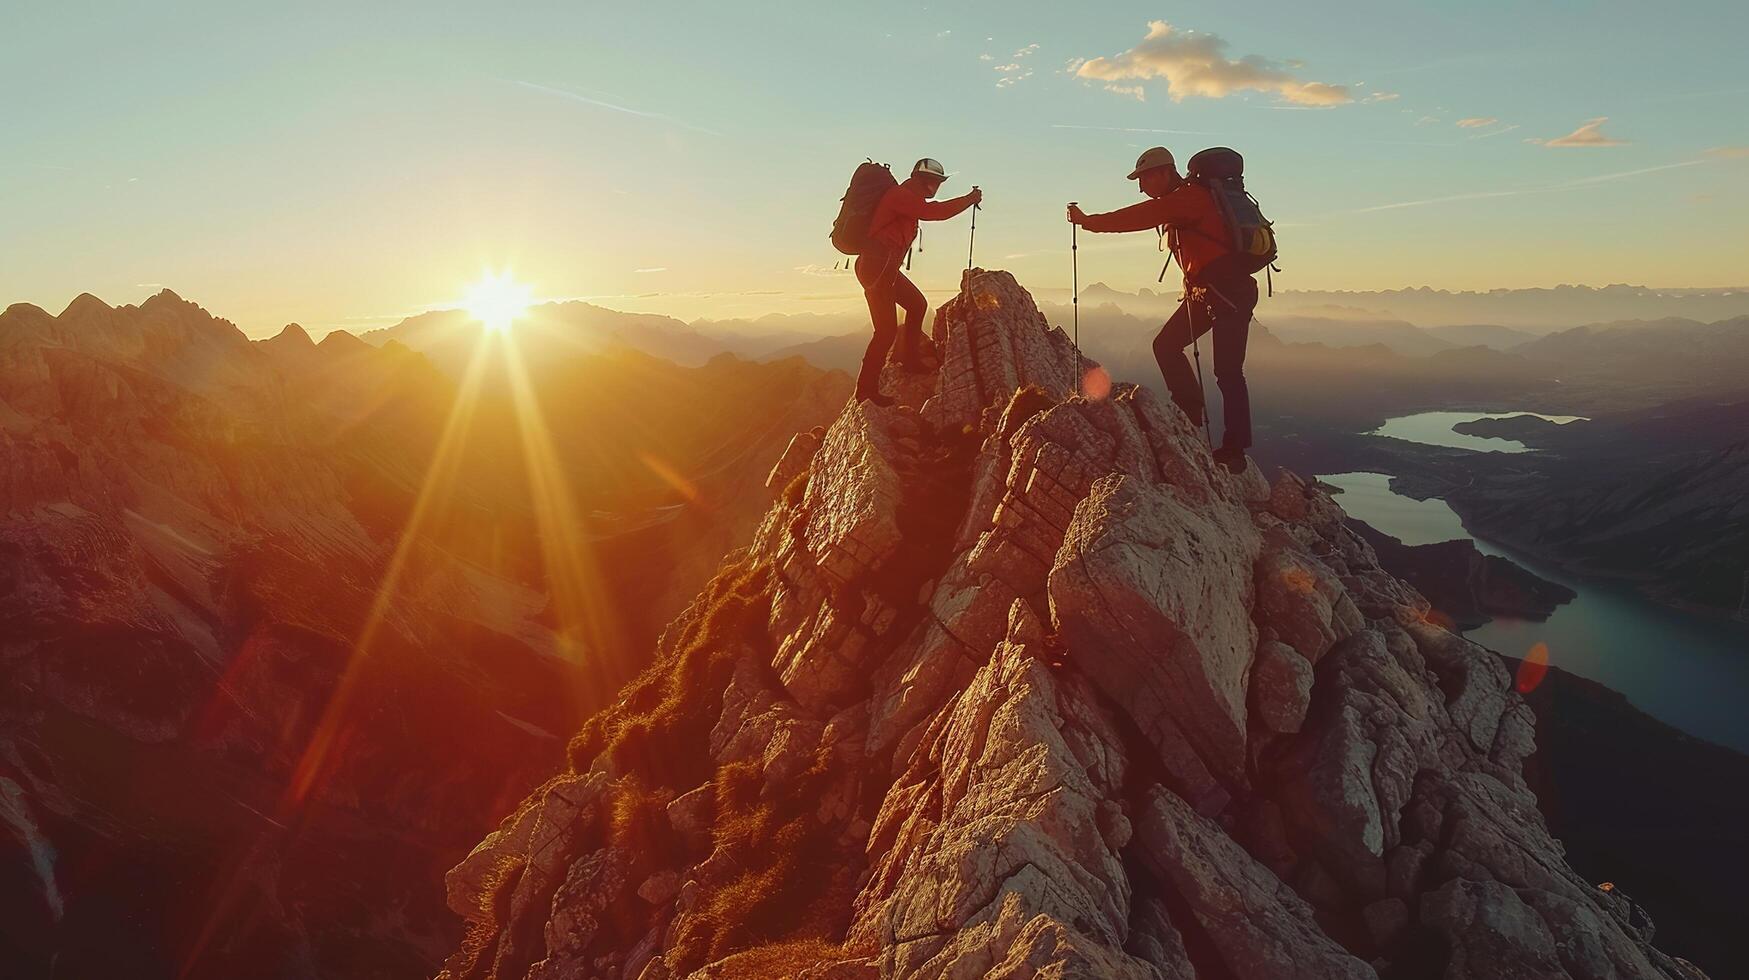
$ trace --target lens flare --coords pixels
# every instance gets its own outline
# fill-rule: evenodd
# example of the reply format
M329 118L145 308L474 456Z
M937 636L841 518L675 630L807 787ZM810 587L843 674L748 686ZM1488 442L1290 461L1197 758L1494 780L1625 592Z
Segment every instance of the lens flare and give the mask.
M514 281L509 270L498 273L487 270L481 279L467 287L464 297L464 307L471 316L480 321L487 331L495 333L507 332L514 321L524 315L532 301L532 291L530 287Z
M1547 673L1549 665L1549 650L1546 643L1539 642L1533 645L1521 662L1517 671L1515 687L1520 694L1528 694L1541 684Z
M1086 371L1083 379L1082 388L1085 397L1093 401L1099 401L1109 396L1112 386L1110 375L1104 368L1097 365Z

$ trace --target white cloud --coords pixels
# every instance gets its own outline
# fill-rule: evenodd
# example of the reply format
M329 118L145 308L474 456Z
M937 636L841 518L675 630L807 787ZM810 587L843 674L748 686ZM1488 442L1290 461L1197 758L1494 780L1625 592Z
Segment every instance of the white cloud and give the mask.
M1023 60L1035 53L1040 48L1036 42L1017 49L1009 62L999 65L993 66L993 70L1002 75L996 83L998 88L1010 87L1033 75L1032 67L1021 64ZM984 60L993 60L986 56L980 56Z
M1462 128L1480 128L1494 125L1500 121L1495 117L1468 117L1456 121L1455 126Z
M668 267L645 267L643 268L638 268L633 271L636 273L659 273L668 271Z
M1378 103L1395 101L1400 99L1400 94L1395 92L1380 91L1376 91L1367 95L1362 101L1365 103Z
M1104 86L1107 91L1117 94L1132 97L1139 101L1145 101L1145 90L1142 85L1124 86L1109 83Z
M1146 37L1133 48L1111 57L1097 57L1072 66L1079 77L1106 82L1164 79L1174 102L1190 96L1221 98L1244 90L1273 93L1287 102L1309 106L1332 106L1354 101L1346 86L1303 80L1295 76L1288 66L1251 54L1234 60L1226 57L1227 42L1217 35L1177 30L1165 21L1151 21Z
M1525 141L1551 147L1579 147L1586 148L1625 146L1629 141L1609 137L1601 132L1601 125L1607 121L1609 117L1597 117L1586 122L1567 135L1552 139L1530 138Z

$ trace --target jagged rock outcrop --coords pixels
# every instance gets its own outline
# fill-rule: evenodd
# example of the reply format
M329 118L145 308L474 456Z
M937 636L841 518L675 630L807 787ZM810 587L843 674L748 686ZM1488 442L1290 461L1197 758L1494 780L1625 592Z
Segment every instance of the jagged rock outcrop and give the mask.
M1087 364L1007 273L973 270L935 320L939 375L890 378L899 407L848 404L822 437L795 440L769 482L783 490L754 536L661 639L656 664L572 741L570 770L528 799L448 877L451 907L472 925L443 978L1012 977L1162 978L1443 977L1697 978L1700 971L1653 948L1649 924L1567 867L1520 774L1535 737L1533 719L1495 656L1428 622L1428 602L1384 570L1326 493L1288 473L1270 485L1254 467L1236 476L1212 465L1198 432L1179 411L1131 384L1092 400L1074 393Z

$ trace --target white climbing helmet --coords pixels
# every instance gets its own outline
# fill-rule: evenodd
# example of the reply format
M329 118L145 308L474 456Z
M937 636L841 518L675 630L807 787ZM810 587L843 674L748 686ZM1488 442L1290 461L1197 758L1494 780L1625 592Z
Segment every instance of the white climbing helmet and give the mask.
M921 175L935 178L944 181L951 176L939 161L932 158L922 158L915 163L912 173L913 176Z

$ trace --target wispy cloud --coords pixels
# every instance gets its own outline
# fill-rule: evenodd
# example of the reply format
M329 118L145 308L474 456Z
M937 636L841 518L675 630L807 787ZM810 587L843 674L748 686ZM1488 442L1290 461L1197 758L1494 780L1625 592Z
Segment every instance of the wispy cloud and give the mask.
M1618 172L1571 179L1550 184L1525 187L1471 192L1370 206L1337 213L1342 214L1362 214L1418 207L1436 204L1557 192L1582 188L1647 174L1702 165L1710 161L1701 158Z
M821 277L839 276L851 274L852 270L844 265L824 266L814 263L809 263L804 265L793 267L793 271L803 275Z
M1033 70L1024 60L1038 51L1040 45L1033 43L1017 49L1008 62L993 67L1000 76L995 84L999 88L1010 87L1033 75Z
M1652 95L1627 100L1626 104L1639 105L1722 97L1749 94L1749 86L1732 88Z
M1497 190L1493 191L1482 191L1443 196L1364 207L1345 212L1349 214L1361 214L1417 207L1434 204L1515 196L1529 192L1524 190Z
M633 271L636 273L659 273L668 271L668 267L648 267L638 268Z
M1571 179L1553 186L1547 189L1557 190L1588 186L1641 175L1707 164L1706 159L1696 159L1600 175Z
M508 79L510 83L524 88L619 113L666 123L680 128L715 136L722 136L719 131L685 121L665 114L643 110L617 104L574 92L522 80Z
M1465 137L1465 141L1471 141L1485 139L1505 134L1520 129L1519 124L1504 124L1482 132L1474 133Z
M1157 128L1123 127L1067 124L1051 124L1050 128L1056 129L1101 131L1179 135L1192 135L1215 136L1225 135L1224 133L1207 131L1191 131Z
M1705 154L1710 157L1720 159L1749 159L1749 146L1722 146L1706 150Z
M1289 102L1309 106L1332 106L1354 101L1346 86L1300 79L1291 66L1252 54L1233 59L1227 57L1228 42L1216 35L1176 29L1163 20L1152 21L1143 40L1130 49L1110 57L1097 57L1074 65L1075 74L1082 78L1108 82L1166 80L1170 97L1176 102L1190 96L1221 98L1244 90L1271 93Z
M1387 91L1375 91L1364 97L1361 102L1372 104L1397 101L1401 97L1399 93Z
M1460 128L1481 128L1491 126L1499 122L1498 117L1469 117L1457 120L1454 124Z
M1549 147L1578 147L1582 148L1613 147L1627 145L1629 141L1609 137L1601 132L1601 127L1610 117L1597 117L1584 123L1567 135L1551 139L1537 138L1530 138L1525 141Z

